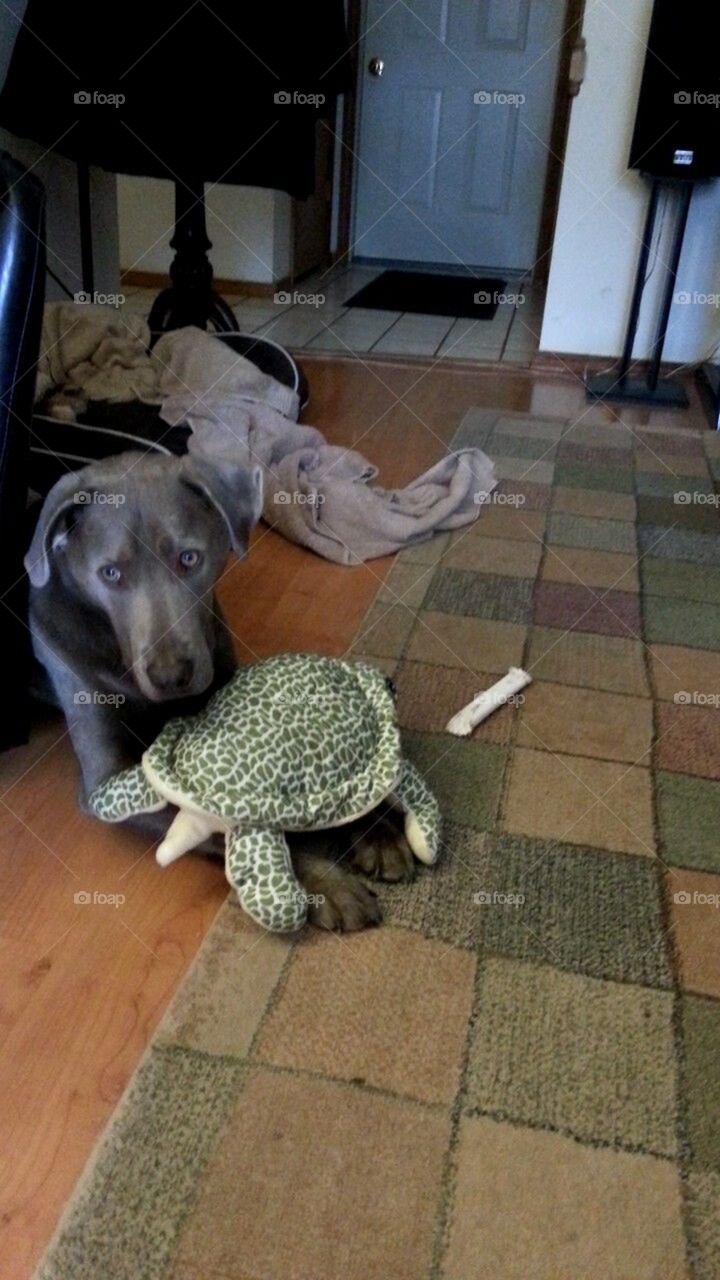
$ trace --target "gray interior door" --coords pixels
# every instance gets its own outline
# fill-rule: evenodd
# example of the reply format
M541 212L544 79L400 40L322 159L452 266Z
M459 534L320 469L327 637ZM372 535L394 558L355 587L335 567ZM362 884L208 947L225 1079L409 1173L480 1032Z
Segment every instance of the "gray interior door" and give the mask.
M558 62L566 11L564 0L366 0L363 10L353 243L357 257L526 270L535 260L554 107Z

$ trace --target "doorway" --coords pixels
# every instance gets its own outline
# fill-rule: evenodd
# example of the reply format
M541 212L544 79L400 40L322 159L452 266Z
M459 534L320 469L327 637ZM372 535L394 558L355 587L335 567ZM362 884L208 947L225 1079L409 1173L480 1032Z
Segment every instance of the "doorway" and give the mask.
M347 247L355 261L378 265L405 264L452 272L485 270L525 277L547 256L552 221L547 210L556 195L569 103L566 86L570 55L580 24L578 0L479 0L358 0L356 20L359 55L359 71L353 132L352 196L347 208Z

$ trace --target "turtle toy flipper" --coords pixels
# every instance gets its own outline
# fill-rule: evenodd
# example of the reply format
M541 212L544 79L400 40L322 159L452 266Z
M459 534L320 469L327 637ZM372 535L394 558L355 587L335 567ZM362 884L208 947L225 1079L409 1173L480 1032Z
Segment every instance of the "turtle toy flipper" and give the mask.
M133 816L159 811L166 807L168 802L149 781L141 764L130 767L111 777L95 789L89 797L89 807L98 818L111 823L121 822Z
M405 836L415 857L424 864L431 865L436 861L439 853L440 813L437 801L413 763L403 757L400 778L393 789L392 798L405 814Z
M293 872L288 845L283 832L255 828L228 832L226 839L226 877L237 893L240 905L256 922L269 930L279 932L293 932L302 927L307 920L307 898L301 885Z

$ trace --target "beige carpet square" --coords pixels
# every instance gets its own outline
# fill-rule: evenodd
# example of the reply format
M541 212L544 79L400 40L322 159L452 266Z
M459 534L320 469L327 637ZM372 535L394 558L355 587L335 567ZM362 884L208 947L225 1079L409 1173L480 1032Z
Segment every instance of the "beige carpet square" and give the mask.
M670 908L671 922L674 927L674 938L680 963L681 980L684 989L720 1000L720 876L684 868L674 867L667 880Z
M554 490L553 510L586 517L619 519L633 522L636 517L636 503L633 495L559 486Z
M653 730L652 707L650 700L560 684L535 682L524 691L525 701L521 708L517 745L609 760L648 764Z
M444 666L457 666L464 667L475 673L486 672L505 674L511 665L521 665L527 628L521 624L429 611L423 611L418 616L418 622L407 645L405 657L411 660Z
M519 749L514 752L502 829L520 834L601 847L617 852L626 852L653 856L655 852L650 774L648 769L548 752Z
M539 564L542 548L539 542L522 542L517 539L489 538L483 539L468 537L453 544L443 560L443 566L448 567L515 577L535 577Z
M649 696L643 643L631 639L577 632L568 632L555 628L535 628L531 630L527 670L537 679L642 696Z
M696 705L720 706L720 653L706 650L671 645L655 644L649 647L654 682L657 695L661 700L674 701L676 694L689 694Z
M456 1208L451 1223L443 1280L688 1280L681 1223L680 1183L675 1167L651 1157L586 1147L560 1135L502 1124L487 1118L463 1118L457 1152Z
M479 520L471 528L472 536L507 538L523 541L536 542L543 537L546 521L546 513L542 511L526 511L521 507L513 507L490 504L482 508Z
M208 1054L245 1056L293 943L289 937L270 933L252 922L234 899L228 898L217 916L192 969L169 1009L157 1033L158 1043L176 1043Z
M402 728L439 733L444 732L447 722L459 709L472 700L478 691L492 685L496 680L496 675L469 671L464 667L444 667L412 662L401 662L393 677L397 693L397 711L398 723ZM511 731L514 711L512 706L507 704L481 724L473 733L473 741L507 743Z
M473 955L403 929L385 929L342 937L311 934L295 952L274 1005L260 1033L255 1053L262 1061L350 1080L361 1080L368 1085L431 1102L451 1103L459 1085L461 1062L471 1001L475 962Z
M431 1259L433 1234L449 1127L446 1113L342 1085L261 1070L251 1073L235 1111L205 1171L199 1195L187 1219L175 1265L199 1268L204 1280L246 1280L340 1280L426 1280Z
M636 557L621 552L605 552L588 549L565 547L549 547L542 568L541 576L544 580L568 583L579 583L592 588L614 589L622 591L640 591Z

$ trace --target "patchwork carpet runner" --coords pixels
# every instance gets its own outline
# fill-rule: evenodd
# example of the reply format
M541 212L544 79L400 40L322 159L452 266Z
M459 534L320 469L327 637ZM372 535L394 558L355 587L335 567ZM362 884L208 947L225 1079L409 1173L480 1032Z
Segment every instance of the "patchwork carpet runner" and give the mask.
M228 900L129 1086L37 1274L44 1280L634 1280L716 1280L720 1273L720 709L720 438L708 433L589 425L472 410L454 442L482 446L496 459L502 484L474 527L399 555L357 637L353 650L394 675L407 748L438 791L446 817L443 859L409 885L381 886L384 926L343 938L310 930L293 943L258 931ZM448 716L514 663L530 669L535 683L465 740L443 734Z

